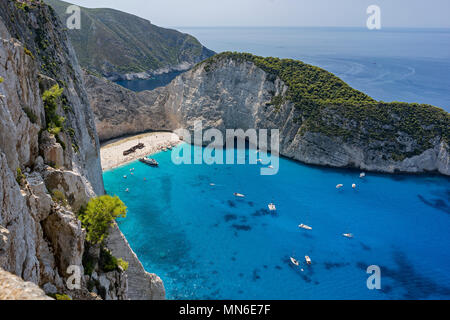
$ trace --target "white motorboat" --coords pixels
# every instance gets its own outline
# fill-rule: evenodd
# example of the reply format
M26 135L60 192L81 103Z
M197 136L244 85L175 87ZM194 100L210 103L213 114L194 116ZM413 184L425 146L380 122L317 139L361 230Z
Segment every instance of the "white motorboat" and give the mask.
M158 162L154 159L143 158L139 159L140 162L150 166L157 167L159 166Z
M309 256L305 256L306 263L309 265L313 264L312 263L312 261L310 257Z
M353 234L347 233L342 235L345 237L348 238L353 238L354 237Z

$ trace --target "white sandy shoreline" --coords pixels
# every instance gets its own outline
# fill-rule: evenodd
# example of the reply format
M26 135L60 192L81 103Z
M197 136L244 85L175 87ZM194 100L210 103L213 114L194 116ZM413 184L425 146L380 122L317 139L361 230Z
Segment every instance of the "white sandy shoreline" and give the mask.
M121 139L113 140L102 145L100 150L102 170L105 171L121 166L162 150L163 149L172 146L178 145L181 141L176 134L169 132L152 132L128 137ZM127 156L123 156L123 152L139 143L143 143L145 147Z

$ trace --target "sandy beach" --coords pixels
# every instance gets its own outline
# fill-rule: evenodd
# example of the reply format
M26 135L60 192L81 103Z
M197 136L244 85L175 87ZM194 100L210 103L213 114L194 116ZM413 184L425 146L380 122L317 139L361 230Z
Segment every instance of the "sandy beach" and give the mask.
M112 140L102 145L100 150L101 156L101 163L103 171L109 170L136 160L157 152L165 148L179 144L181 141L176 134L168 132L153 132L124 138ZM145 147L129 155L125 156L124 157L123 152L137 145L139 143L143 143Z

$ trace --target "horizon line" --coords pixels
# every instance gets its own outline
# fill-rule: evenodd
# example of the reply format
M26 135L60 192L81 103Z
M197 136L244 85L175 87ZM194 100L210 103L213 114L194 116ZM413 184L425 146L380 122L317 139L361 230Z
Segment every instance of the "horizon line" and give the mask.
M202 25L198 25L186 26L188 25L180 26L165 26L157 25L166 28L325 28L348 29L368 29L364 26L304 26L282 26L260 25L255 25L249 26L241 25L227 25L219 26L221 25L211 26L206 25L200 26ZM450 30L450 26L444 27L437 27L415 26L385 26L381 29L375 31L381 31L384 29L431 29Z

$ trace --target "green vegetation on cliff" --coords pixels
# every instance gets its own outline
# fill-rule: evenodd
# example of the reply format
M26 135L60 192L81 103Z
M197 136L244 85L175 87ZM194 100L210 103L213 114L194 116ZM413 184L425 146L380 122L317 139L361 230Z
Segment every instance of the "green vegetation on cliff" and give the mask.
M197 67L203 65L206 72L211 72L216 67L218 62L226 59L251 62L269 74L269 80L281 79L289 88L284 96L274 96L270 104L278 111L285 102L290 101L295 105L298 115L294 122L301 124L299 134L310 132L322 133L330 137L338 136L347 142L363 141L369 145L375 142L380 142L385 144L384 148L391 153L391 158L398 161L411 156L417 155L430 148L437 137L450 144L450 114L439 108L430 105L411 103L394 102L390 103L376 101L367 95L351 87L339 78L323 69L294 60L269 57L265 58L246 53L226 52L212 57L199 64ZM405 135L412 139L411 147L400 150L393 148Z
M16 171L16 182L20 185L18 186L22 186L23 183L26 178L24 174L23 174L21 169L19 168L17 168Z
M42 99L43 99L46 119L47 127L46 129L52 134L56 136L61 132L65 119L64 117L58 115L57 111L58 107L58 103L61 96L64 90L63 88L60 88L58 84L56 84L48 90L44 91Z
M347 103L351 104L366 103L372 103L376 101L365 94L352 88L339 78L323 69L295 60L274 58L270 57L266 58L257 56L247 53L225 52L207 59L204 63L210 68L214 62L224 58L230 58L237 61L250 61L269 74L279 78L290 88L284 98L293 102L306 111L312 112L314 107L318 104L336 104ZM276 98L280 102L280 98Z
M107 248L103 247L100 250L100 254L99 263L100 269L104 271L105 272L109 272L122 269L125 272L128 268L129 264L121 258L117 258L113 256L111 252Z
M107 76L117 74L146 72L168 67L174 67L183 62L196 63L213 55L214 53L201 45L199 41L190 35L181 33L175 30L161 28L150 23L149 21L130 14L110 9L90 9L81 7L81 30L67 30L82 67L97 73ZM64 24L69 16L66 12L69 3L57 0L44 0L53 7Z
M81 209L78 216L81 221L82 225L86 230L86 236L85 251L83 255L83 261L84 271L86 275L91 275L97 264L100 270L104 272L119 271L126 271L128 268L128 263L121 258L114 257L109 249L105 247L105 240L108 236L110 227L113 226L115 220L120 217L125 218L127 209L124 203L117 196L113 197L105 195L90 200L86 208ZM91 255L89 247L99 248L99 255Z
M109 229L117 218L122 217L122 218L126 217L126 213L127 209L123 202L117 196L113 197L105 195L90 200L85 210L83 210L78 214L83 226L87 231L86 240L92 244L100 244L107 238Z

